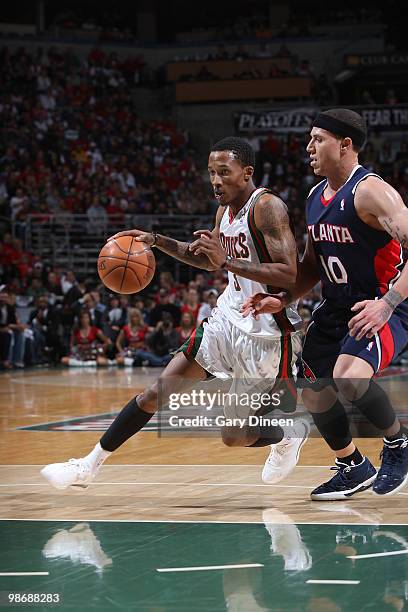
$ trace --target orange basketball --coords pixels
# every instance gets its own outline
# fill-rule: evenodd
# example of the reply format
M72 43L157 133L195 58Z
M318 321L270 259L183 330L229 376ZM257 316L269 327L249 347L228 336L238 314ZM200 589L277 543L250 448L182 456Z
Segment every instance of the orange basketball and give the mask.
M139 292L147 286L151 281L154 275L156 263L155 258L151 249L145 242L136 241L133 236L127 235L109 240L102 248L99 254L97 266L99 276L106 287L115 292L123 294L131 294Z

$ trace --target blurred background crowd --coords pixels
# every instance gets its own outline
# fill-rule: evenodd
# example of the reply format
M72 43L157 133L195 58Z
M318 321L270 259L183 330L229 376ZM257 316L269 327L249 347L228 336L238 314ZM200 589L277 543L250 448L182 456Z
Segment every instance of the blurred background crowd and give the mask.
M60 363L72 366L138 365L165 366L171 358L171 353L187 341L194 328L207 318L215 305L218 296L226 286L226 278L222 272L210 276L199 271L187 285L176 283L170 272L161 272L158 276L158 283L150 286L147 295L120 296L109 294L91 278L84 278L71 271L49 270L41 264L34 267L29 290L17 295L3 284L0 293L0 361L3 368L22 368L27 365L56 365ZM24 323L19 315L19 310L24 312Z
M108 236L125 227L152 229L189 241L195 228L212 226L217 206L211 191L206 169L208 149L217 138L233 134L232 111L268 107L272 109L362 104L407 115L407 72L404 68L405 38L397 36L391 10L385 15L379 2L363 10L344 7L332 12L321 2L319 16L294 1L279 21L269 2L257 0L249 13L244 2L234 18L223 8L215 25L210 14L201 14L199 30L183 11L177 24L168 10L155 8L155 25L145 17L134 27L129 25L130 15L119 15L110 2L102 2L100 14L91 16L87 3L70 9L41 2L48 12L29 35L20 33L16 24L0 34L4 38L0 54L0 368L8 368L61 363L72 366L141 365L162 366L208 314L228 281L223 271L209 274L180 265L157 252L158 270L152 284L142 293L128 297L111 295L98 280L95 267L97 253ZM287 204L295 225L299 254L303 252L305 237L304 199L316 180L304 151L309 131L256 129L239 134L248 140L256 152L255 184L271 187ZM374 121L369 131L369 139L361 155L361 162L393 185L408 205L408 141L405 129L390 131ZM390 80L373 72L348 70L343 63L344 51L391 58ZM191 94L177 87L199 85L198 95L206 96L217 84L243 82L235 100L194 101L177 96ZM249 94L254 83L277 78L280 82L276 95ZM306 325L321 295L317 288L299 304ZM308 82L307 93L279 95L299 80ZM323 57L319 45L334 43L331 57ZM26 2L27 15L33 8Z

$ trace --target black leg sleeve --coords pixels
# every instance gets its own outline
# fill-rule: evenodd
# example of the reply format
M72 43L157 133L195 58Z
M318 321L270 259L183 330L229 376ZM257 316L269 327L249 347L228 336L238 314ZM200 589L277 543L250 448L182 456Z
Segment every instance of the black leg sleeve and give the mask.
M145 412L138 407L137 398L133 398L121 411L107 430L100 439L100 443L103 449L111 452L115 450L131 437L143 428L148 422L152 418L153 414Z
M385 391L371 379L368 389L360 399L354 401L353 403L366 418L376 427L380 430L385 430L389 428L394 424L396 416L395 412Z
M333 406L328 411L318 413L310 412L310 413L317 428L320 433L332 450L340 450L348 446L352 442L352 437L350 432L348 420L344 407L338 399Z

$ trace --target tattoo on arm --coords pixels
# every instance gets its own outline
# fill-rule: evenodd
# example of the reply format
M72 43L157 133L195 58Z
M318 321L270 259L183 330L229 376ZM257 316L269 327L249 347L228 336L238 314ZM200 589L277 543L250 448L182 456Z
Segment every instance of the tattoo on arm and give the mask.
M274 196L267 196L267 199L259 201L255 210L256 224L263 235L269 256L273 263L255 263L240 259L235 259L227 264L227 269L231 272L238 275L264 284L286 289L294 283L296 275L297 252L295 239L289 224L289 219L286 207L280 199Z
M296 270L297 258L297 248L295 238L292 230L286 205L278 198L273 195L274 201L267 200L263 202L258 211L258 215L255 213L257 224L264 236L268 254L273 262L286 265Z
M391 217L385 217L378 220L387 232L401 244L404 248L408 248L408 232L401 228L399 224Z
M210 270L214 270L214 268L208 257L204 254L196 255L189 250L189 243L178 241L169 237L160 234L156 234L156 242L154 246L163 252L186 264L203 269ZM225 209L220 206L217 211L213 233L218 232Z
M384 325L389 319L393 312L394 308L383 298L383 306L379 314L380 322L381 325Z
M283 264L254 263L243 259L233 259L226 264L226 269L232 273L245 278L267 285L276 286L276 288L283 288L287 286L286 277L286 266Z
M382 298L385 303L393 310L402 302L404 298L403 297L398 291L392 288L391 288Z
M189 243L179 241L169 237L158 234L157 235L155 247L165 253L186 264L203 269L207 269L210 264L208 257L205 255L196 255L189 251Z

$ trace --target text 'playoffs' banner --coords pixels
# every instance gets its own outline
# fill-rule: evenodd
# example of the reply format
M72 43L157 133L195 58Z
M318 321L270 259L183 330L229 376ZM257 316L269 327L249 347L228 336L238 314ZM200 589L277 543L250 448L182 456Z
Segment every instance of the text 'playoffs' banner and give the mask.
M258 132L279 132L283 133L292 132L304 133L310 131L313 120L320 109L316 108L300 108L296 109L251 110L234 113L234 121L236 130L241 133ZM408 128L408 105L390 106L349 107L363 115L369 128L377 128L383 130L400 130Z

